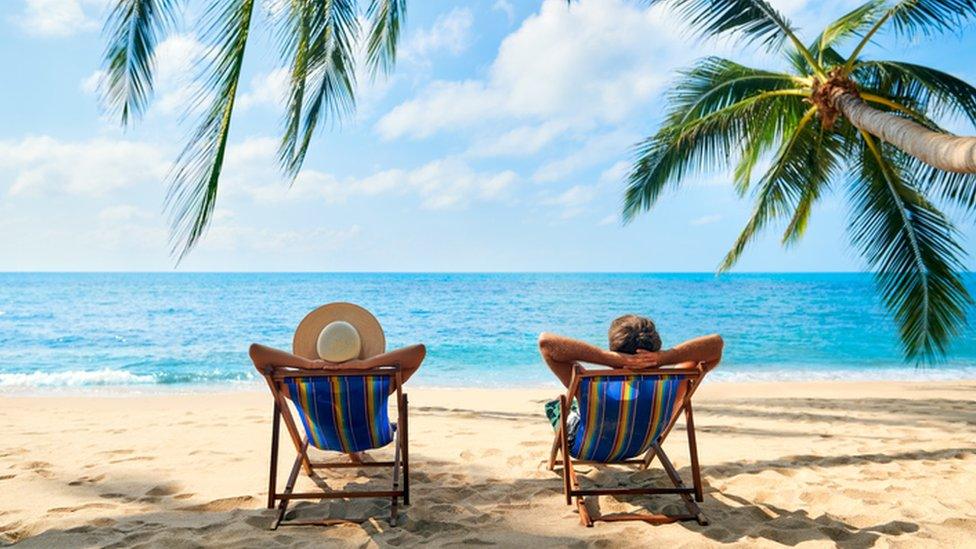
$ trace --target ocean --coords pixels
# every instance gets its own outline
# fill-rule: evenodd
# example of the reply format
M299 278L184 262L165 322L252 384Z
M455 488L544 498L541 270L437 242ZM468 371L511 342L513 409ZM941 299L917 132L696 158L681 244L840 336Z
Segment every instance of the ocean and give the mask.
M697 335L719 332L726 340L726 356L712 378L726 381L783 380L923 380L976 379L976 332L971 328L958 338L944 363L921 367L903 362L893 323L881 305L868 274L549 274L408 274L66 273L0 273L0 391L7 393L66 390L88 392L236 389L260 386L246 351L252 341L290 350L292 332L305 313L330 301L351 301L372 310L384 327L389 348L421 342L428 346L428 358L410 385L436 387L520 387L557 386L535 347L540 331L555 332L606 346L606 330L612 318L629 312L653 317L667 346ZM968 277L969 290L976 295L976 278Z

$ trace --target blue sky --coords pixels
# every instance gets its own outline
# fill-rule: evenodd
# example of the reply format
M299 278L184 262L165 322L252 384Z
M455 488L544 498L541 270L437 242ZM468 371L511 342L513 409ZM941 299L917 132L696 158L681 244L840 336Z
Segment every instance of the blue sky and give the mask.
M281 73L263 13L258 19L247 56L245 77L215 219L206 240L180 265L179 270L438 271L709 271L715 268L748 216L752 204L733 193L727 174L719 172L690 177L679 191L668 194L651 213L624 227L617 217L631 145L654 131L664 105L661 97L675 71L701 56L717 53L754 65L776 66L778 57L725 42L695 41L675 15L622 0L584 0L569 8L562 0L415 1L411 1L396 74L377 82L362 79L357 114L319 133L296 184L289 189L275 170L274 153L281 122ZM172 270L162 205L165 174L189 127L179 121L189 91L188 66L206 51L188 27L160 45L158 94L144 119L124 132L100 110L95 89L103 44L100 30L107 0L5 0L0 15L0 212L0 270ZM748 251L738 271L844 271L862 268L844 233L847 216L841 189L815 209L807 236L790 250L781 249L775 228ZM970 27L961 34L911 44L885 36L867 54L929 64L972 82L976 80L976 31ZM773 0L808 37L856 3ZM969 250L975 241L972 219L959 218ZM957 132L973 129L947 121Z

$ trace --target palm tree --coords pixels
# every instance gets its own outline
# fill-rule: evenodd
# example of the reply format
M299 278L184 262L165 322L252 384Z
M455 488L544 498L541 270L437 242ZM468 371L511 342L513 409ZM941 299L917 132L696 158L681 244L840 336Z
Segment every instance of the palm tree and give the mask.
M898 35L910 38L957 29L976 14L975 0L871 0L831 23L807 46L798 38L796 29L764 0L662 0L675 8L680 17L706 37L731 33L747 44L760 43L771 51L784 53L786 70L760 70L718 57L704 58L682 73L668 96L669 108L659 131L639 144L625 194L624 217L627 221L652 207L665 188L674 187L693 172L725 166L732 171L734 183L741 196L752 190L756 201L750 219L718 270L732 269L750 241L772 221L785 222L782 244L795 244L806 230L813 205L838 186L846 190L850 208L848 229L852 241L873 271L882 299L898 323L903 349L908 359L931 360L944 356L951 338L963 328L971 298L962 280L964 254L957 229L935 202L976 209L976 138L953 137L932 118L961 117L976 125L976 87L933 68L897 61L864 59L861 53L879 31L890 25ZM842 55L840 48L857 37L852 49ZM752 172L770 162L758 179Z
M356 66L363 61L372 75L392 70L402 21L405 16L406 0L369 0L368 4L355 0L274 0L270 16L282 63L290 69L290 79L283 133L277 157L284 173L293 180L301 169L311 138L320 122L337 119L353 110ZM241 76L241 71L257 0L210 0L198 3L203 11L198 24L200 35L210 48L196 78L199 91L188 106L187 113L203 112L170 173L166 205L172 221L171 241L173 253L181 260L203 236L213 213ZM105 52L102 94L106 106L125 125L144 113L152 97L155 49L161 37L175 28L184 0L116 0L105 25L109 41Z

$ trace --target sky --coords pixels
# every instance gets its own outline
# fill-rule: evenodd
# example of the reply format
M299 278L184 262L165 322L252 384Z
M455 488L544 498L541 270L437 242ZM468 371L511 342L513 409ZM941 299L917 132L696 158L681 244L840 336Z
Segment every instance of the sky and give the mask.
M655 131L665 107L664 93L678 71L700 57L717 53L754 66L781 67L781 57L725 40L696 40L676 14L627 0L542 0L410 1L396 70L387 78L360 77L356 114L320 128L302 171L290 188L275 166L275 151L282 124L284 77L270 30L268 0L255 20L213 224L202 243L178 266L168 250L168 221L163 209L167 172L192 125L181 114L192 91L191 64L208 52L193 31L193 0L182 27L158 46L156 95L145 117L125 130L101 108L97 91L108 0L1 0L0 5L0 240L0 271L630 271L651 272L714 271L751 212L751 201L735 194L727 172L693 174L661 199L653 210L625 226L618 217L633 145ZM851 271L865 268L844 233L848 217L843 189L836 189L814 210L806 237L788 250L781 247L776 225L747 251L735 271ZM868 56L927 64L976 83L976 30L970 26L958 34L912 43L885 35L865 52ZM807 39L856 3L848 1L772 0ZM955 216L968 251L976 244L972 218ZM946 120L954 131L969 133L974 129Z

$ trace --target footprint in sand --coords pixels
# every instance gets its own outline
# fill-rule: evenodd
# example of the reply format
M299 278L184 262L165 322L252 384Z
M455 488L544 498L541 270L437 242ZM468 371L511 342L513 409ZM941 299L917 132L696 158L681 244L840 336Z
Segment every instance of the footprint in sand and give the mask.
M47 468L51 467L51 464L43 461L33 461L21 466L24 468L43 478L50 479L55 475Z
M48 513L72 513L87 509L111 509L115 507L115 504L101 503L90 503L74 507L66 507L52 508L47 510Z
M199 512L224 512L250 506L257 499L252 496L237 496L235 497L223 498L210 501L202 504L183 507L179 510Z
M144 494L147 496L168 496L173 495L179 492L179 486L174 484L162 484L153 487Z
M149 456L137 456L133 457L125 458L113 460L108 463L115 464L127 462L138 461L148 461L155 460L155 457Z
M119 499L124 502L128 503L134 501L136 499L125 494L119 493L103 493L98 496L104 499Z
M126 455L134 453L134 449L119 449L115 450L109 450L100 452L101 454L114 455Z
M10 475L6 475L0 476L0 481L7 480L17 477L16 476L15 474L8 474Z
M102 474L93 477L85 476L75 480L68 483L69 486L77 486L85 484L92 484L97 483L104 479L106 475Z

